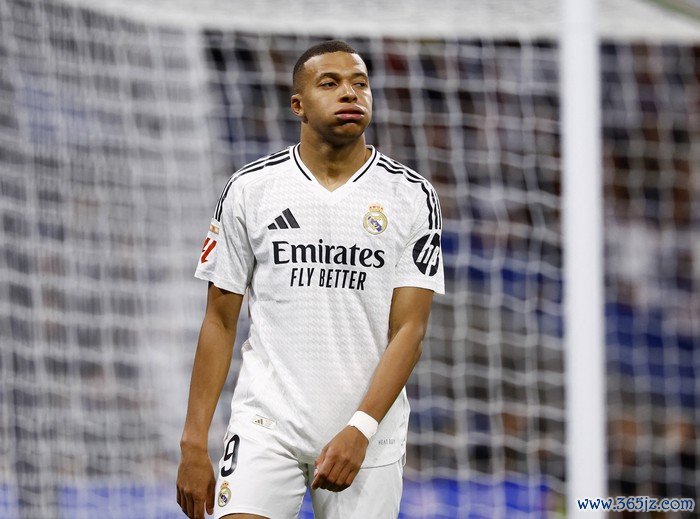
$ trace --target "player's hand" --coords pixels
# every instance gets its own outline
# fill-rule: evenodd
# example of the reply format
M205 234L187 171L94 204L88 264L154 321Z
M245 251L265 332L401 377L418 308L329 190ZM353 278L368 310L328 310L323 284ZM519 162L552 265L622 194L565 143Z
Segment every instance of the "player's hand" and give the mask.
M210 458L206 450L187 449L183 448L181 461L178 469L177 482L177 501L184 513L191 519L204 519L204 507L209 515L213 514L215 486L215 477Z
M313 490L320 488L336 492L344 490L351 485L360 469L362 463L365 457L369 441L356 427L347 426L324 447L315 463L315 475L312 485Z

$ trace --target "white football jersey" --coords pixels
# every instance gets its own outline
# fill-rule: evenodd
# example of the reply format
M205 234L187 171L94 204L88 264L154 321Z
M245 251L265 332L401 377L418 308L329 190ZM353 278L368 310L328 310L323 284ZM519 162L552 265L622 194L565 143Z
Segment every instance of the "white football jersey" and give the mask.
M343 429L360 404L388 342L389 313L394 287L420 287L444 294L444 278L440 244L442 220L437 194L428 180L369 146L371 157L345 184L331 192L322 186L301 161L298 144L247 165L232 175L219 198L195 275L225 290L249 295L250 335L242 348L243 363L232 401L232 420L258 425L260 434L273 435L303 461L311 464L326 444ZM409 406L404 388L382 421L368 448L363 467L386 465L400 459L405 451Z

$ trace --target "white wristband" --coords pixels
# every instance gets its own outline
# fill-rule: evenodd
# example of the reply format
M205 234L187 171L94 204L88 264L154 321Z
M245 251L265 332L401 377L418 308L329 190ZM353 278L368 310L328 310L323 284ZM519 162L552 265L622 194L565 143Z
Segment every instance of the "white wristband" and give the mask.
M349 421L348 425L356 428L370 441L378 429L378 422L368 414L358 410Z

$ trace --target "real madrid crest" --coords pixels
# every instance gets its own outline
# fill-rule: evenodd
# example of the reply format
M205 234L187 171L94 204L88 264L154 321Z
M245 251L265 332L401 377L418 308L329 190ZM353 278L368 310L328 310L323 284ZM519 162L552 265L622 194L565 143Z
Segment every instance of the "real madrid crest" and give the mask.
M229 503L231 498L231 491L228 487L228 482L224 481L219 492L218 499L218 503L219 507L223 507Z
M383 212L383 207L377 204L373 204L369 206L369 211L363 216L363 225L366 231L374 235L380 234L386 230L388 223L387 217Z

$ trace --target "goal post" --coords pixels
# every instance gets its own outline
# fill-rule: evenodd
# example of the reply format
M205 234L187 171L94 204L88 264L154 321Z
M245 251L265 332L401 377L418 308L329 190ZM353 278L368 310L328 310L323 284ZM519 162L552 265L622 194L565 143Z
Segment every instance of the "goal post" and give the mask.
M587 498L607 497L606 452L605 360L603 315L604 311L603 280L603 193L601 147L601 115L599 45L597 22L597 0L563 0L562 5L562 21L560 38L562 165L562 237L564 281L564 365L566 401L567 507L569 517L604 517L605 511L579 510L578 501Z

